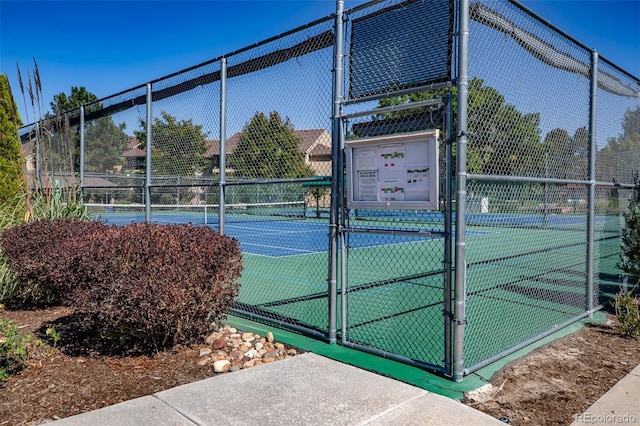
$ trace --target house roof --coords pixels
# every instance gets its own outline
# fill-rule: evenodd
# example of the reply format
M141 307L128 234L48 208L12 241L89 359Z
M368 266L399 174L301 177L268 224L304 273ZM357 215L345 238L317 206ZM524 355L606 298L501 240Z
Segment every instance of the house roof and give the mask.
M25 143L22 143L21 148L22 153L25 158L29 158L28 157L33 155L34 147L35 144L33 140L30 141Z
M300 150L305 154L320 155L327 155L331 153L331 136L326 129L303 129L293 131L294 135L300 139L299 146ZM123 158L136 158L145 157L146 151L140 147L141 143L135 136L129 136L128 149L121 154ZM210 139L205 141L206 149L204 157L211 158L220 154L220 143L218 139L212 140ZM241 132L237 132L226 140L226 145L225 150L227 155L232 154L235 150L240 140ZM32 155L33 149L33 142L29 142L22 145L22 151L25 156Z
M204 157L207 158L211 158L215 155L220 155L220 140L215 140L206 140L205 143L207 148ZM226 140L225 151L227 155L233 153L239 142L240 138L240 132L236 133Z
M140 148L132 148L122 153L121 156L126 158L130 158L145 157L146 155L146 151Z
M128 149L122 153L122 157L129 158L146 157L146 151L139 146L143 144L134 136L129 136L128 143Z
M79 176L69 175L56 175L52 176L42 173L40 178L41 186L44 188L50 188L54 187L67 188L77 187L80 182ZM99 177L85 177L84 182L84 186L89 187L105 187L114 188L118 186L114 183L106 179ZM35 183L35 176L31 175L27 175L28 183L33 187Z
M331 137L326 129L303 129L303 130L293 130L294 135L300 139L299 146L300 150L304 153L315 154L315 155L329 153L331 152ZM219 140L206 140L207 149L205 153L205 158L209 158L220 154L220 144ZM232 154L240 141L240 136L241 132L237 132L226 140L225 151L227 155ZM325 146L328 146L328 151L325 152Z

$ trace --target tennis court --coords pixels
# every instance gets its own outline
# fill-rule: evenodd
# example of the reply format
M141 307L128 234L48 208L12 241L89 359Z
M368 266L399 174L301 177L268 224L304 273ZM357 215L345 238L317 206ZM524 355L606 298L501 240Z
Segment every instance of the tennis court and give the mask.
M586 302L586 260L584 256L586 241L586 217L577 215L505 214L467 214L466 239L468 246L467 282L469 329L474 331L466 342L468 358L471 365L512 346L528 336L543 332L583 312ZM349 214L350 231L344 235L348 280L345 289L339 288L338 310L344 303L348 316L339 319L339 331L350 344L372 347L436 366L442 365L445 355L443 341L446 330L445 286L443 218L440 212L373 212L360 211ZM225 233L238 240L244 255L244 266L236 309L256 317L292 324L326 337L328 312L327 266L328 262L328 222L297 204L263 205L230 206L225 215ZM218 227L217 209L213 206L197 208L172 206L152 209L152 223L190 223ZM117 225L144 220L142 212L113 210L96 215L100 220ZM607 262L606 252L616 244L602 241L603 263ZM599 217L594 221L603 230L611 218Z

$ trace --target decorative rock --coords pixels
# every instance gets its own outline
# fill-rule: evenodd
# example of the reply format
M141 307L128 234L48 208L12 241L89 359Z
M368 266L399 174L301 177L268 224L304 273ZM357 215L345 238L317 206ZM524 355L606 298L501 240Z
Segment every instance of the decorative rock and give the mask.
M228 344L230 346L237 348L244 342L238 337L239 338L230 338Z
M216 349L221 349L227 346L227 342L226 339L222 338L218 338L214 340L213 340L211 344L212 347Z
M220 373L229 371L232 365L228 360L218 360L213 363L213 368L215 373Z
M214 340L218 339L222 337L222 333L218 332L213 332L205 339L205 343L208 345L212 345L214 341Z
M297 355L296 349L288 348L282 343L275 342L273 332L266 332L264 337L259 334L238 331L236 328L225 325L207 336L205 340L208 347L199 348L199 358L196 365L203 366L212 365L214 372L219 373L234 371L280 360Z
M243 355L250 358L255 358L258 354L258 352L254 349L252 349L248 351Z
M243 359L244 355L244 352L239 350L235 350L229 353L230 357L234 359Z
M243 333L242 336L242 340L246 342L251 342L256 339L253 333Z

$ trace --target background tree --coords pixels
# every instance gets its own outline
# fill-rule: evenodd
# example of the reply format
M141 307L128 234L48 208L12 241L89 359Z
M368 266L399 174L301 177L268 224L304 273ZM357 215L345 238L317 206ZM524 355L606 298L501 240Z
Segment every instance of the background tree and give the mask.
M79 107L85 104L85 114L102 108L96 95L92 94L84 87L72 87L70 96L62 92L54 96L50 106L54 114L47 114L45 120L49 126L48 130L50 137L45 156L49 168L53 171L62 171L76 173L80 167L80 140L79 129L71 129L69 123L71 118L79 117L80 113ZM84 125L86 131L91 125L90 121Z
M597 152L597 170L596 168L597 179L601 181L610 181L614 179L619 182L627 183L632 181L632 172L640 170L640 106L633 110L628 110L625 114L622 124L622 133L619 137L609 139L606 146Z
M62 92L54 96L50 106L54 114L57 115L85 105L85 114L103 107L97 102L98 100L97 96L90 92L84 87L71 87L71 94L68 96ZM75 116L79 116L79 112L75 112Z
M558 179L586 179L588 170L588 160L589 138L588 131L583 127L576 130L572 137L567 130L558 128L552 130L546 135L543 143L543 147L545 162L545 176Z
M117 126L109 116L90 121L85 124L85 172L109 172L114 171L114 167L123 164L122 153L127 150L129 137L125 132L126 125L123 123Z
M0 74L0 205L6 206L15 200L16 196L24 191L25 185L23 170L23 160L21 152L21 145L18 135L18 127L22 124L18 111L17 105L13 97L8 79L5 74Z
M264 178L294 178L309 177L313 175L312 170L304 163L304 154L299 147L300 140L294 133L293 126L288 117L284 121L277 112L273 111L267 116L261 112L257 112L242 130L238 144L228 162L238 176L251 179Z
M540 117L538 113L524 114L518 111L514 105L507 104L504 96L492 87L484 85L484 81L474 77L469 83L468 132L467 168L470 173L500 174L507 175L535 175L540 173L544 166L544 162L540 140ZM402 104L443 97L448 89L452 91L454 118L457 110L456 88L451 88L412 94L384 99L379 102L380 107ZM372 121L389 120L409 120L425 114L423 110L413 109L381 114L372 117ZM408 131L398 124L398 131ZM456 127L455 117L453 127Z
M207 135L203 130L202 126L193 124L192 120L178 120L166 112L162 111L161 118L155 118L152 127L152 174L157 175L186 176L197 176L205 170L207 163L204 157L206 150L206 139ZM146 127L146 121L140 120L142 130L134 132L142 147L146 147L147 140Z

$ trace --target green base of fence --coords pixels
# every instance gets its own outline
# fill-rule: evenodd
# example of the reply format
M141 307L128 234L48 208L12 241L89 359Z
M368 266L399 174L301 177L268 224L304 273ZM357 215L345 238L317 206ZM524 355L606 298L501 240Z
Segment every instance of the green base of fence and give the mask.
M575 332L588 323L598 323L606 320L606 312L595 312L593 316L576 322L542 339L464 377L463 382L456 382L425 371L425 370L395 361L338 345L334 345L293 332L272 327L235 316L228 316L226 323L242 330L264 335L268 332L272 332L278 341L298 348L313 353L389 377L403 382L452 399L461 400L465 393L475 390L488 383L493 375L509 363L526 355L536 349L546 344Z

